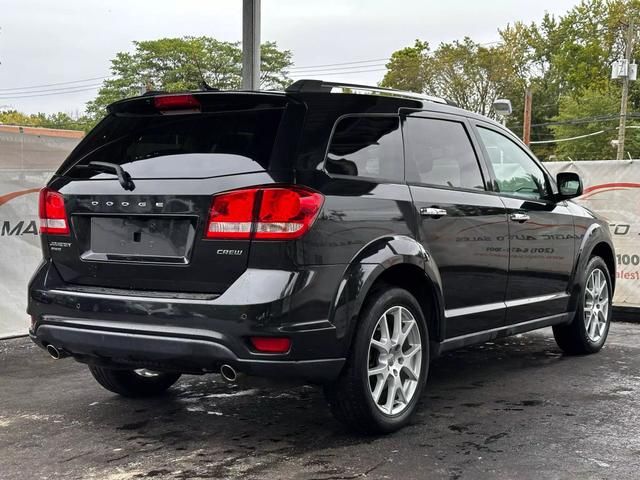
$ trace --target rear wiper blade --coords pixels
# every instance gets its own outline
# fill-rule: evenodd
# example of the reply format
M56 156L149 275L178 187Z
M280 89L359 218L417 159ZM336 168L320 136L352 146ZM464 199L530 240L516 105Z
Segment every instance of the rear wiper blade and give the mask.
M91 161L83 167L102 172L114 174L118 177L119 184L126 190L131 191L135 190L135 185L129 173L124 170L120 165L114 163L98 161Z

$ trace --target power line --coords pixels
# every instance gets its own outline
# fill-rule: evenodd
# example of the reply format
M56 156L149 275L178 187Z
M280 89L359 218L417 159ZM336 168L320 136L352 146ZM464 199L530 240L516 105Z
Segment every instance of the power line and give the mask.
M307 74L305 73L314 73L318 72L319 73L325 71L337 71L357 69L363 68L376 67L383 67L387 64L383 63L379 63L377 64L357 65L346 67L330 67L320 68L316 70L302 71L295 70L293 73Z
M83 83L91 81L108 79L113 77L111 76L104 76L102 77L96 77L80 80L64 82L46 84L36 85L24 87L2 88L1 87L0 92L16 92L20 90L29 90L37 88L53 87L57 86ZM26 93L32 93L30 92L23 92Z
M602 134L611 131L617 130L620 128L618 127L614 128L610 128L578 136L566 138L559 139L530 142L532 144L542 144L559 143L581 139ZM630 125L625 127L627 129L640 129L640 126L632 126Z
M387 64L374 64L374 62L388 62L392 57L381 58L324 64L296 66L295 65L288 68L291 73L309 74L322 73L331 74L331 72L336 71L383 66ZM79 84L99 80L104 80L114 77L110 75L108 76L93 77L80 80L16 87L0 88L0 95L6 95L9 93L34 93L32 90L40 88L55 87L59 86ZM478 44L484 46L492 45L501 43L501 41L494 41ZM327 67L337 67L335 68L325 68ZM352 72L356 74L361 72ZM384 70L380 68L378 71Z
M111 78L111 76L106 77L95 77L74 81L35 85L27 87L4 88L0 89L0 98L29 98L37 94L52 93L62 93L66 91L74 91L79 88L94 88L101 84L89 85L77 85L86 82ZM383 68L376 68L384 66L384 64L367 64L373 61L385 60L383 59L355 62L345 62L337 65L346 65L352 63L356 63L360 65L344 67L328 68L324 65L317 70L299 71L291 72L293 76L304 76L325 75L351 73L365 73L386 70ZM64 86L59 88L44 88L47 87L55 87L57 86ZM40 90L34 90L37 88L43 88ZM368 67L377 67L374 69Z
M293 73L308 74L324 73L329 74L335 71L349 70L361 68L378 67L386 65L384 64L370 64L374 62L379 62L388 61L389 58L374 59L358 61L344 62L328 64L301 66L293 66L288 69ZM48 90L48 87L55 87L69 85L75 85L88 82L112 78L114 76L108 76L94 77L78 80L18 87L0 88L0 96L5 96L9 94L22 94L43 93L45 90L33 90L41 88ZM335 68L325 68L327 67L337 67ZM70 89L76 87L70 86Z
M587 123L594 123L610 121L615 119L619 119L619 115L615 114L605 115L575 119L562 121L555 121L540 123L532 125L532 127L554 126L559 125L575 125Z
M294 66L289 69L293 70L299 70L314 69L322 67L330 67L346 65L361 64L366 63L386 61L390 60L390 58L381 58L377 59L347 62L328 64L316 65L298 66Z
M93 91L97 89L102 85L87 88L85 87L79 88L75 90L63 91L64 92L43 93L31 95L13 96L0 96L0 100L22 99L39 97L57 95L62 95Z
M100 83L89 85L79 85L67 87L54 88L52 89L35 90L24 92L0 92L0 98L5 98L9 96L12 98L19 98L22 96L35 94L42 93L65 93L63 92L83 88L90 88L99 87L103 85Z
M312 65L300 66L293 66L288 70L314 70L321 67L330 67L347 65L362 64L376 62L386 62L392 59L390 57L384 57L386 58L381 58L366 60L344 62L327 64ZM501 39L496 41L486 42L477 45L484 46L489 46L493 45L502 44ZM431 51L430 54L434 54Z
M537 144L535 145L544 144L559 143L576 140L585 138L598 135L605 133L608 130L606 129L598 131L583 135L572 137L561 139L547 140L535 141L531 141L530 144Z
M540 127L562 125L577 125L581 124L605 122L616 120L620 118L619 114L610 114L608 115L604 115L560 121L555 121L533 124L530 126L535 127ZM626 114L627 118L640 118L640 112ZM514 124L510 127L515 128L522 127L522 124Z
M301 78L309 78L314 76L323 75L343 75L374 72L387 71L383 68L379 68L377 69L353 71L340 72L342 71L320 72L303 72L299 74L292 75L292 77Z

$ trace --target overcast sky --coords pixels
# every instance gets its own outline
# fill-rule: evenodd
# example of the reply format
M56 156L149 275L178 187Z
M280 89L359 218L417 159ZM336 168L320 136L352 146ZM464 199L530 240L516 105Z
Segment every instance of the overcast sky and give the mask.
M18 0L0 0L0 110L10 107L27 112L82 112L86 102L95 96L100 80L83 81L75 84L19 90L24 87L90 79L109 75L110 60L117 52L131 50L131 41L190 35L208 35L221 40L236 41L241 38L241 0ZM296 67L313 66L387 58L395 50L412 44L417 37L434 45L468 36L482 44L498 40L497 29L517 20L538 21L546 11L561 15L579 0L487 0L393 0L262 0L262 39L276 41L280 48L292 50ZM328 74L331 68L306 69L307 77L375 84L383 77L381 62L369 62L371 66ZM71 87L91 90L73 93L51 95L49 89Z

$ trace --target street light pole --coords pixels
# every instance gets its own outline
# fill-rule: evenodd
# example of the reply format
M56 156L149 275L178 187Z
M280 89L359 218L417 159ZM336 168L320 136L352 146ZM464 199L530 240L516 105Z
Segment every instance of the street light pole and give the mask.
M632 14L628 28L626 51L625 56L627 67L627 72L623 79L622 94L620 113L619 132L617 150L617 160L624 160L625 144L625 135L627 111L628 97L630 78L631 59L633 51L633 45L635 33L634 30L634 17Z
M242 84L242 88L246 90L258 90L260 87L260 18L261 0L243 0L243 16L242 20L243 38L242 44L243 52Z

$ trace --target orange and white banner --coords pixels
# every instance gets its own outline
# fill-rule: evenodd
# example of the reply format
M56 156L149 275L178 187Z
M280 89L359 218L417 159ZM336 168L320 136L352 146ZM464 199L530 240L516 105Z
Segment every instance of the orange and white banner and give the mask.
M559 162L548 162L544 164L553 175L561 171L577 172L582 178L584 186L584 194L575 201L603 216L609 223L616 251L617 273L614 305L624 307L640 307L640 161L626 160L620 161L607 160L603 161Z

